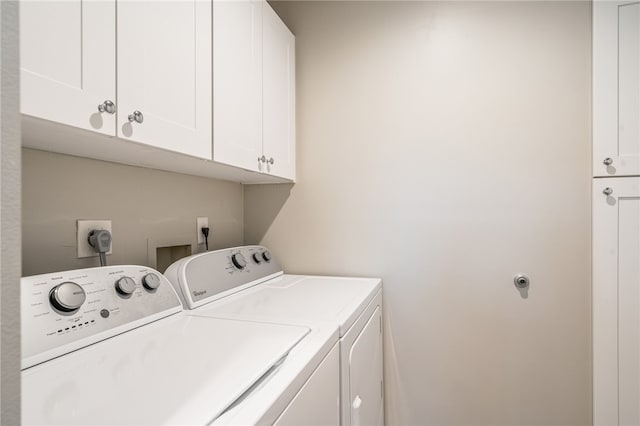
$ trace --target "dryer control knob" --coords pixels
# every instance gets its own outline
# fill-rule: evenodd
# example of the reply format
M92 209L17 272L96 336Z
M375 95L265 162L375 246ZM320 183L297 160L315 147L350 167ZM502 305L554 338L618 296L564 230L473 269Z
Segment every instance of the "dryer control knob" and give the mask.
M262 254L263 259L267 262L270 262L272 258L271 253L267 250L265 250Z
M235 253L237 254L232 255L232 261L235 267L241 270L245 268L247 264L247 262L244 256L240 253Z
M130 295L135 291L136 287L135 281L129 277L122 277L116 281L115 287L117 291L121 294L126 296Z
M153 290L157 289L160 285L161 281L158 275L154 273L149 273L143 277L142 282L145 288L149 290Z
M86 294L83 288L79 285L73 282L64 282L51 289L49 296L50 302L53 307L63 312L72 312L80 308L80 306L86 301Z
M256 253L253 254L252 257L255 262L259 264L262 263L263 260L261 254L256 252Z

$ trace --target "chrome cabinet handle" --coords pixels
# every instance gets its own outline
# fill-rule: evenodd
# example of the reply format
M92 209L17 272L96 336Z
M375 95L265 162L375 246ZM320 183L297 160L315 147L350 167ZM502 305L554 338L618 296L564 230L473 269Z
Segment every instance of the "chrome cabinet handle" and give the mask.
M604 195L609 196L613 193L613 189L609 187L607 187L602 191Z
M116 112L116 108L114 103L113 102L109 100L105 100L102 104L98 105L98 108L99 112L103 113L105 112L109 114L113 114Z
M609 157L608 157L604 159L603 164L607 166L609 166L613 163L613 159Z
M143 114L139 111L137 110L128 116L129 123L130 122L134 122L134 121L138 123L143 123L144 119Z
M258 161L264 163L266 162L266 158L263 154L262 156L258 158Z
M275 162L273 157L271 157L268 162L269 164L273 165L274 163Z

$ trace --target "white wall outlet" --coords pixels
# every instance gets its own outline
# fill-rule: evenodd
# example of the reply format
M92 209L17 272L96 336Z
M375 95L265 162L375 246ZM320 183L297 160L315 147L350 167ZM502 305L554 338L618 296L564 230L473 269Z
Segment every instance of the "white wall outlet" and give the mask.
M202 233L201 229L204 227L208 227L208 217L197 217L196 222L197 243L200 244L204 244L205 242L204 236Z
M88 235L91 230L108 230L112 235L113 240L113 234L111 220L77 220L77 258L84 258L98 256L98 254L88 242ZM112 254L113 248L113 241L110 250L105 254L109 255Z

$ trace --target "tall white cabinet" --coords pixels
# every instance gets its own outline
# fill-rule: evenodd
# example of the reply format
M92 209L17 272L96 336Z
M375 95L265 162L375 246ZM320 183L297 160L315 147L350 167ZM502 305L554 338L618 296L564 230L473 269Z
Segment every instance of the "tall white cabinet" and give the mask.
M595 1L593 7L593 266L593 399L595 425L640 425L640 176L640 82L640 3L632 1Z

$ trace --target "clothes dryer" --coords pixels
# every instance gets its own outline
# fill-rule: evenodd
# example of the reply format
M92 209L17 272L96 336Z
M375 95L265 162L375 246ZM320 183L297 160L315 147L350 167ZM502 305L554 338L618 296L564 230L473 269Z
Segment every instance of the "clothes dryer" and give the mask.
M384 423L384 400L382 342L382 283L380 278L361 278L295 275L285 274L277 261L268 249L262 246L245 246L202 253L181 259L168 268L165 275L174 286L185 307L195 316L215 318L238 319L303 326L312 328L331 324L340 330L336 339L340 349L340 423L345 426L358 425L376 426Z

